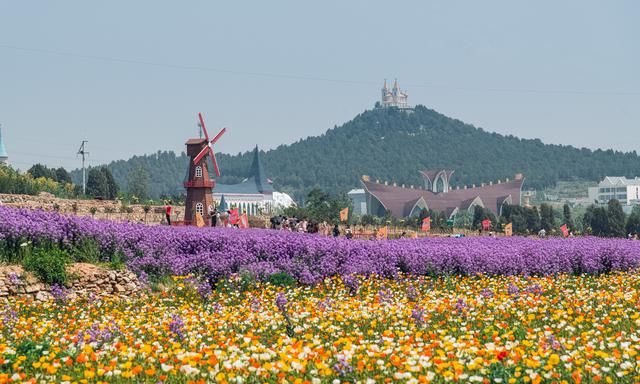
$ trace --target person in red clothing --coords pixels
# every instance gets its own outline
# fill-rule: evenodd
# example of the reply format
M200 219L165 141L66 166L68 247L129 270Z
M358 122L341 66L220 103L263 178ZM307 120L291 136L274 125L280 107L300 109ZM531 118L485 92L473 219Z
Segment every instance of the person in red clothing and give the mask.
M170 217L172 208L170 204L168 203L165 207L166 218L168 225L171 225L171 221Z

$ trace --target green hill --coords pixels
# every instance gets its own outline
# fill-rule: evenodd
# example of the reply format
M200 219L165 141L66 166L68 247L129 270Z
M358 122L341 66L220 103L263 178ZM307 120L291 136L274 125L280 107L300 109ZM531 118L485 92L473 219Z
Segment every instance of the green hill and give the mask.
M635 152L625 153L617 151L580 149L569 146L544 144L538 139L524 139L487 132L482 129L445 116L423 106L417 106L412 114L394 109L378 109L366 111L340 127L336 127L317 137L309 137L289 145L283 145L262 153L266 174L273 180L275 189L290 193L298 201L314 186L330 191L346 191L360 185L359 180L364 173L372 178L393 182L418 185L422 182L418 170L444 168L456 170L452 181L454 185L467 185L513 177L515 173L522 172L526 178L526 187L541 188L555 185L557 181L570 179L597 180L606 175L635 176L640 172L640 158ZM151 155L137 156L125 161L112 162L108 166L123 190L127 189L127 174L142 165L150 175L150 191L153 196L181 193L188 160L184 154L177 155L172 152L160 152ZM220 154L218 158L223 175L219 182L226 183L240 182L247 175L251 162L251 152L236 155ZM79 178L76 170L73 177Z

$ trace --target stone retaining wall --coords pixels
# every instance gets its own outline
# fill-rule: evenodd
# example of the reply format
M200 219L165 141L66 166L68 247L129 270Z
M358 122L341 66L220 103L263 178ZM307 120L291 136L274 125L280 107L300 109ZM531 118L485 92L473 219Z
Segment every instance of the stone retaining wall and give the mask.
M79 296L87 296L93 294L98 296L107 295L117 295L128 296L139 292L143 287L133 272L126 270L111 270L95 265L83 263L71 264L67 269L69 280L66 287L67 297L72 298ZM0 266L0 298L5 298L13 296L30 297L39 300L48 300L53 298L50 286L41 282L30 272L25 272L21 266L15 265Z
M15 194L0 194L0 205L19 208L36 209L41 209L47 211L56 211L62 214L71 214L79 216L91 216L97 219L104 219L120 221L143 222L149 224L159 224L165 221L164 207L160 206L151 206L150 210L146 215L144 212L144 205L139 204L124 206L120 201L81 199L65 199L57 198L49 193L43 192L36 196ZM175 220L181 219L184 211L184 207L178 206L174 206L174 212ZM91 212L95 209L94 213Z

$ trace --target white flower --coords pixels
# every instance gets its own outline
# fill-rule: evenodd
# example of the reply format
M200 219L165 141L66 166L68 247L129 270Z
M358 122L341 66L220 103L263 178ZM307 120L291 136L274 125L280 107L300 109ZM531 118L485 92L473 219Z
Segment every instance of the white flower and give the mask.
M173 366L164 364L163 362L161 365L161 368L163 372L167 372L173 369Z

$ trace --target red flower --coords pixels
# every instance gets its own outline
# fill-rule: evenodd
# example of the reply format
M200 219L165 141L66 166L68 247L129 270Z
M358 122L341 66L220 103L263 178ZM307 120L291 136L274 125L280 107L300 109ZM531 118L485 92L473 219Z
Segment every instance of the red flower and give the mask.
M508 352L506 351L502 351L498 353L497 358L500 361L504 360L508 355Z

